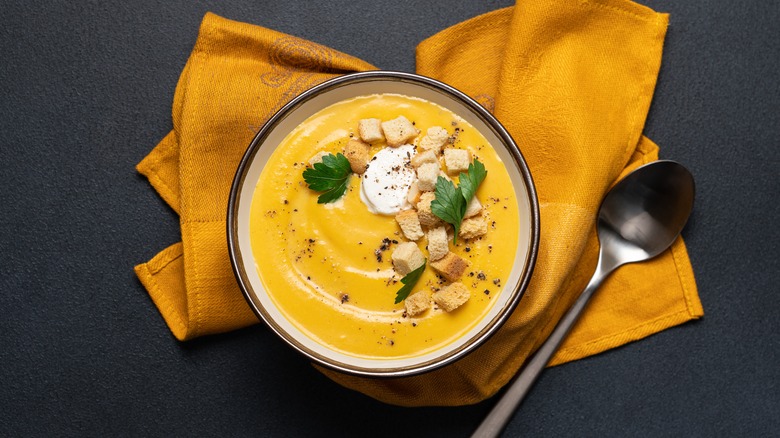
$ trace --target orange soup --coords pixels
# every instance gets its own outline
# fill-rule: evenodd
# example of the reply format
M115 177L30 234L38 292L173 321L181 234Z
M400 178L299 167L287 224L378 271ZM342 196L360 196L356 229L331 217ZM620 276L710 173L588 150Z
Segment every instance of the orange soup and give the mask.
M252 200L250 218L250 239L260 278L271 299L289 321L316 342L348 355L366 358L406 358L428 353L451 343L477 324L490 310L493 299L502 289L512 268L518 243L519 215L509 174L493 148L481 134L463 119L444 108L425 100L394 94L382 94L357 97L337 103L316 113L290 133L272 154L260 177ZM362 175L351 174L345 194L335 202L319 204L317 192L308 187L301 174L310 166L309 160L319 152L341 154L348 142L359 137L358 122L363 119L391 120L404 115L420 133L408 142L417 150L429 127L442 127L450 134L445 147L466 150L484 165L487 175L475 194L482 206L480 214L487 224L487 234L471 239L458 238L455 245L450 229L449 251L466 261L468 266L457 281L465 285L469 296L464 304L449 312L434 304L421 314L409 315L403 302L395 303L396 294L403 285L392 261L393 251L408 240L393 215L371 213L360 197ZM411 292L435 292L452 284L428 265ZM370 144L370 158L389 146L383 140ZM414 243L428 257L426 236ZM454 184L458 184L458 175L449 175Z

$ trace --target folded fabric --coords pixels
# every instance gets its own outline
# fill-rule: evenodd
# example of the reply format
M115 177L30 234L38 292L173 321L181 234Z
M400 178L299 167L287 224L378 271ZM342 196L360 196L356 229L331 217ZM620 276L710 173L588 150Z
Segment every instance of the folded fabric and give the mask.
M360 378L321 368L332 380L383 401L405 406L470 404L491 396L510 380L530 354L540 345L587 282L595 267L597 252L594 218L603 194L627 171L658 158L658 147L641 134L656 82L668 16L624 0L552 0L543 2L525 2L471 19L445 30L422 42L417 49L417 72L443 81L469 94L494 113L515 138L530 167L539 194L542 233L537 264L529 289L508 322L480 348L458 362L423 375L393 379ZM370 64L336 51L289 35L207 14L173 98L173 129L137 167L179 215L183 239L134 269L174 334L180 340L232 330L258 322L237 287L227 256L225 217L229 189L238 161L255 133L273 112L294 96L314 84L343 73L375 69ZM623 267L605 282L551 363L558 364L595 354L703 315L685 245L679 238L671 249L652 261Z

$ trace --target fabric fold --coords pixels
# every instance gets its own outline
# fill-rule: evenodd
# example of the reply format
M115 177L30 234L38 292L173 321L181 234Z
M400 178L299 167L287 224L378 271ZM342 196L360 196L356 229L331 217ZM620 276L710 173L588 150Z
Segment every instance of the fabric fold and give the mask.
M496 115L514 137L528 163L539 194L542 231L538 261L529 289L511 318L492 338L463 360L423 375L397 379L367 379L320 369L334 381L388 403L407 406L474 404L496 393L539 346L588 281L596 263L597 249L594 220L600 200L611 185L632 169L658 158L658 146L641 134L660 66L668 16L624 0L552 0L544 2L522 2L457 24L420 43L417 49L417 73L441 80L467 93ZM227 255L225 216L230 185L240 157L263 122L287 101L313 85L340 74L376 69L368 63L317 44L261 27L205 15L198 39L177 86L173 108L173 131L136 167L180 216L182 240L135 270L175 336L180 340L227 331L257 322L236 285ZM703 315L685 245L680 238L669 251L650 262L623 267L607 280L552 361L554 365L596 354Z

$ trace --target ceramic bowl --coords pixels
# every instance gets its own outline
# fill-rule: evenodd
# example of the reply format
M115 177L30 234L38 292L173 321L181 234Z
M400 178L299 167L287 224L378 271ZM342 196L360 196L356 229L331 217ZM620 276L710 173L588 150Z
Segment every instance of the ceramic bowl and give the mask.
M253 139L239 164L231 190L227 215L227 235L230 259L239 285L250 307L267 326L293 348L316 363L339 371L362 376L393 377L406 376L427 372L458 360L471 352L497 331L515 309L528 285L536 258L539 239L539 209L534 184L527 165L515 142L503 126L481 105L463 93L441 82L414 74L384 71L372 71L341 76L311 88L289 102L270 118ZM444 107L466 120L490 142L507 168L515 191L520 220L519 238L512 270L486 316L457 341L437 350L409 358L397 359L367 359L332 350L309 337L287 320L267 294L258 272L250 243L250 206L258 180L268 159L289 132L319 110L338 102L355 97L381 93L392 93L421 98Z

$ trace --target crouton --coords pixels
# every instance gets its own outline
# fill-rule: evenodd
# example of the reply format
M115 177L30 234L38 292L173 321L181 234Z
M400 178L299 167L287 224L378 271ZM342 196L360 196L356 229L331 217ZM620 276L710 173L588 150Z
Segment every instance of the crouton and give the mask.
M461 223L460 229L458 235L464 239L471 239L485 235L487 233L488 227L487 222L483 216L479 215L464 219Z
M321 163L323 157L329 154L329 152L321 151L320 151L310 158L308 163L310 167L314 167L314 164Z
M435 154L439 154L443 146L447 141L449 137L449 133L443 128L435 126L428 129L426 134L420 141L418 147L424 151L431 151Z
M421 227L417 213L413 210L405 210L398 213L395 217L405 237L410 240L415 241L421 238L424 234Z
M462 172L466 172L471 161L469 151L461 149L448 148L444 150L444 156L447 172L451 175L456 175Z
M439 174L439 166L438 161L434 163L426 163L417 168L418 188L422 191L434 191Z
M370 148L368 144L358 140L349 140L344 149L344 154L350 164L352 171L358 174L364 173L367 167L369 160L369 150Z
M452 252L448 252L444 257L436 261L431 262L430 265L433 268L445 278L449 281L457 281L463 274L469 265L467 261Z
M420 199L417 205L417 213L421 225L428 227L436 227L441 223L441 219L431 212L431 203L435 198L435 194L432 192L425 192L420 195Z
M410 204L415 205L419 202L421 192L419 188L416 180L410 184L409 192L408 190L407 195L407 200Z
M468 301L470 297L470 293L466 286L459 282L448 285L433 294L433 299L436 304L446 312L450 312L456 309Z
M418 153L411 158L411 163L414 168L419 168L423 164L430 163L434 163L438 164L439 163L437 155L431 151L424 151L426 152Z
M428 231L427 235L429 258L432 262L441 259L449 252L448 239L446 228L443 226L439 226Z
M392 147L397 147L402 145L417 136L419 132L409 120L403 116L400 116L395 119L381 123L381 127L388 145Z
M474 216L478 214L482 211L482 206L479 200L474 195L467 205L465 213L463 218L468 218Z
M380 141L384 139L384 137L381 126L381 120L374 118L370 118L368 119L361 119L358 124L359 135L362 140L367 143L371 143Z
M431 299L430 294L426 291L419 291L407 297L404 303L405 305L406 314L409 316L414 316L422 313L430 308L431 303Z
M432 141L442 146L444 145L449 138L449 134L447 130L439 126L434 126L429 128L426 132L426 136Z
M416 243L412 242L405 242L398 245L392 254L392 261L394 268L400 275L404 276L410 272L420 267L426 262L423 254L418 247Z

